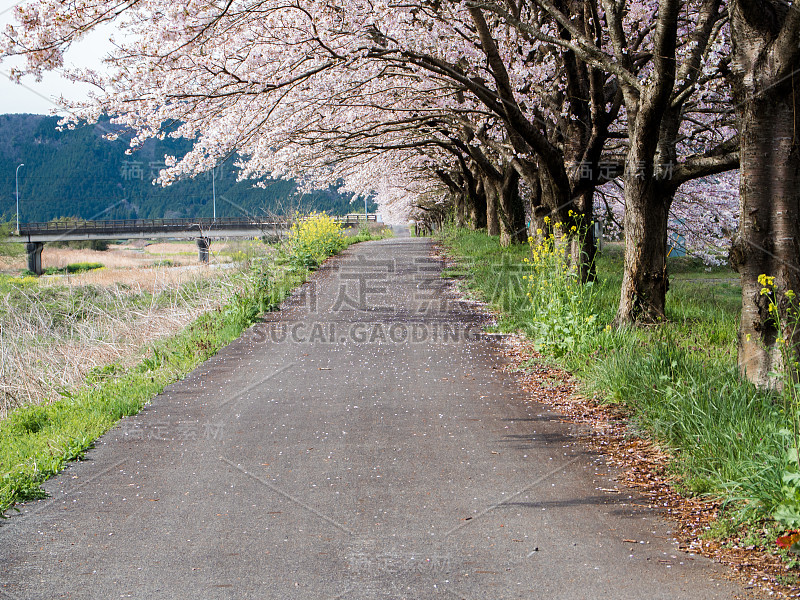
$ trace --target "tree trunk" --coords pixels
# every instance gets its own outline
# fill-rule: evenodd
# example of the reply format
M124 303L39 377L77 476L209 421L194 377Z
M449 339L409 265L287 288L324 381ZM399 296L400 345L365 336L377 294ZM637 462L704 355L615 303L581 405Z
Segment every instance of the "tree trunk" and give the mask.
M487 233L492 236L500 236L499 207L499 190L494 181L488 176L483 176L483 187L485 194L487 205Z
M731 250L731 264L741 273L742 291L742 307L738 344L738 362L741 373L755 384L765 387L779 386L782 382L770 376L787 367L782 359L786 356L792 365L797 360L800 332L792 332L794 318L789 314L793 294L800 294L800 122L800 81L796 71L800 56L800 12L795 5L785 9L780 5L759 0L730 0L732 54L731 69L732 86L740 131L740 224L738 236ZM775 300L777 316L785 328L779 332L774 313L770 314L770 299ZM774 288L759 281L761 275L774 277ZM794 367L790 376L797 381L798 371ZM761 295L764 286L772 293Z
M524 204L519 192L519 174L513 166L509 165L504 170L502 181L497 183L497 188L499 193L500 241L502 246L508 246L515 243L524 243L527 239L527 231Z
M649 323L660 322L665 319L666 294L669 284L666 260L667 256L667 235L670 209L674 196L672 184L661 171L665 165L675 165L677 160L676 142L681 112L668 108L651 122L651 128L658 125L658 142L655 146L634 132L628 154L626 170L623 177L625 198L625 264L620 303L616 319L617 324L638 322Z
M470 198L469 207L470 205L470 216L474 229L483 229L487 227L487 200L485 191L480 177L472 173L468 181L468 191Z
M668 281L666 262L667 246L667 229L669 206L656 181L650 176L638 177L634 169L629 169L624 176L625 215L624 220L625 245L624 270L619 307L615 321L619 324L638 322L649 323L659 322L665 320L665 304Z
M568 212L571 206L571 202L569 196L569 185L565 186L557 185L549 175L545 169L538 170L540 192L541 204L544 209L544 216L548 216L550 220L551 226L557 223L566 224L569 219Z
M572 264L576 265L582 282L594 281L596 274L595 268L596 246L593 228L593 204L594 186L584 190L571 199L562 194L559 186L554 185L544 172L540 170L541 196L541 204L549 210L533 214L537 229L542 229L545 235L552 233L554 225L560 224L561 230L569 237L568 250ZM544 216L549 216L549 223L544 223Z
M740 111L741 135L740 231L731 253L731 262L741 275L742 289L742 309L738 340L738 362L741 373L754 383L763 387L781 385L770 374L780 373L784 367L779 338L786 340L796 357L800 332L792 332L792 317L786 314L790 303L784 294L790 289L800 296L800 101L788 94L772 94L767 90L746 104ZM778 331L774 317L769 310L770 296L761 295L762 284L758 281L760 274L775 277L775 295L782 322L786 324L783 331Z
M593 197L594 193L593 188L584 192L578 197L573 200L573 211L576 216L573 219L577 232L570 237L570 252L572 264L578 265L581 282L595 281L596 275L595 263L596 253L596 240L594 236L593 211Z
M468 209L466 199L462 191L452 194L453 199L455 218L455 223L457 227L462 228L466 227L468 220L467 215Z
M482 194L476 194L472 196L470 219L474 229L485 229L487 226L487 206L486 197Z
M530 221L528 235L532 238L536 233L538 229L544 231L546 224L543 218L548 214L542 203L542 197L541 186L537 176L531 180L527 180L530 193L528 212Z
M666 200L670 197L656 178L657 171L654 165L662 120L669 108L676 75L676 54L678 25L681 3L677 0L659 0L653 35L653 61L647 84L639 91L626 85L622 86L628 122L629 145L626 155L625 172L623 176L625 205L625 260L620 302L615 320L617 324L637 322L653 323L664 320L667 287L666 247L669 204ZM608 12L607 17L615 28L622 27L622 5L616 5L620 8Z

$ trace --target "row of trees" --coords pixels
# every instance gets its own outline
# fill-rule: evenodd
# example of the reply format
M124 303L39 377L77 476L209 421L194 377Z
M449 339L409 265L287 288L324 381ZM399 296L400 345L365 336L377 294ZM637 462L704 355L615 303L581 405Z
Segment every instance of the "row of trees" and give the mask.
M713 176L740 168L740 226L731 257L743 280L743 313L740 330L739 365L750 378L763 384L780 359L779 340L789 332L778 332L757 276L771 274L786 311L785 291L800 289L798 213L800 206L800 109L794 82L800 62L800 9L793 0L432 0L415 1L237 0L212 1L114 0L34 0L15 9L19 25L7 29L4 51L28 55L27 73L60 67L64 49L102 22L117 21L121 32L105 73L72 73L104 90L90 102L71 105L76 120L110 114L136 131L132 146L165 132L194 140L193 149L180 160L170 159L159 180L163 183L207 170L236 150L248 158L240 162L242 176L301 177L310 188L341 178L347 191L375 194L386 212L401 216L412 210L434 210L447 197L461 223L486 228L506 245L528 238L527 220L535 231L557 220L572 232L571 254L589 280L595 245L589 227L600 187L616 179L624 206L625 266L617 323L650 322L665 318L667 225L676 194Z

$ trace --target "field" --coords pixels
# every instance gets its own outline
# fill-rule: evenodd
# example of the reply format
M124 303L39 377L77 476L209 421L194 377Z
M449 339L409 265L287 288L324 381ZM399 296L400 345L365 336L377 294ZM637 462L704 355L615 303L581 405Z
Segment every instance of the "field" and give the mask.
M71 264L80 263L100 263L109 270L140 269L167 264L171 266L185 266L200 265L196 244L191 241L163 241L131 240L124 243L111 243L106 251L66 247L62 247L52 244L45 244L42 254L42 263L44 268L55 268L62 269ZM244 257L262 244L252 240L235 240L231 241L214 241L211 245L211 263L228 263ZM26 260L21 244L3 244L6 250L0 253L0 273L18 273L26 268ZM119 272L114 276L122 276Z
M173 335L202 314L219 307L231 297L241 283L241 268L255 255L267 256L271 249L259 242L244 241L213 244L211 265L201 265L193 242L168 242L111 245L107 251L44 246L43 266L64 269L71 265L103 265L77 274L46 275L39 278L15 276L7 273L0 276L0 419L19 406L51 402L77 389L91 373L113 363L127 367L141 360L143 351L152 341ZM5 257L5 267L7 271L24 269L24 256Z

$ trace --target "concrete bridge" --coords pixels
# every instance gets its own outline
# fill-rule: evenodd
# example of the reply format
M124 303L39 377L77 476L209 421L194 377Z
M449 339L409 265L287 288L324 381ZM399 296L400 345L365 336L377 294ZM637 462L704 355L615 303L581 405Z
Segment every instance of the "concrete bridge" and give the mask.
M218 218L214 219L154 219L58 221L20 224L18 235L12 236L11 240L26 243L28 270L38 275L43 272L41 255L45 242L68 241L135 239L196 239L200 261L208 263L210 240L243 237L275 236L291 228L291 221L270 221L251 218ZM354 227L360 223L376 221L376 214L350 214L342 217L331 217L346 227Z

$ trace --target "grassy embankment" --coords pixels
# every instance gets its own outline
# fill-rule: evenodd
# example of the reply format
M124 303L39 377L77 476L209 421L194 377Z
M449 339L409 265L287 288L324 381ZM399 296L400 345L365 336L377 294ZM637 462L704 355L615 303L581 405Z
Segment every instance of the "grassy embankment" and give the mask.
M354 243L384 236L364 230L350 236L341 235L336 227L314 219L281 245L259 248L254 245L236 249L237 266L194 276L178 275L182 270L157 267L147 286L142 276L134 277L134 284L117 282L110 274L86 273L81 276L104 277L83 283L75 277L62 279L0 276L0 331L4 365L0 380L3 408L0 423L0 513L21 501L43 497L42 483L84 452L122 417L135 414L167 385L179 379L236 338L265 312L273 309L327 257Z
M727 267L706 268L700 261L686 258L669 259L670 284L666 323L657 326L622 329L610 328L618 304L622 270L622 250L609 245L597 261L598 282L580 292L577 282L564 284L558 268L535 273L533 248L525 245L505 249L486 234L449 229L440 237L461 265L445 275L466 277L467 287L501 311L499 331L522 331L537 343L545 357L575 374L586 392L621 406L628 413L630 431L654 441L673 456L669 468L682 494L707 495L723 500L722 516L708 534L723 538L735 535L746 537L749 543L774 549L775 535L784 528L770 518L782 500L781 481L787 459L787 442L779 431L790 426L788 418L776 397L759 391L738 376L736 365L736 334L741 303L738 276ZM548 252L538 245L538 260Z

